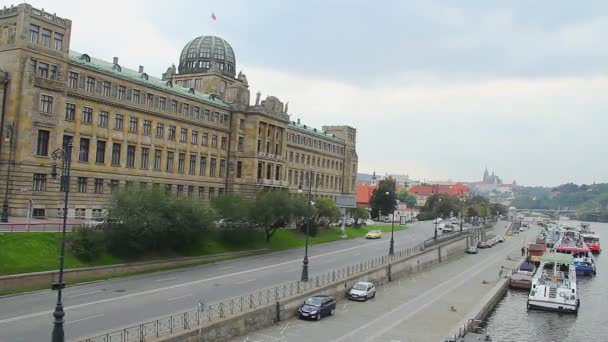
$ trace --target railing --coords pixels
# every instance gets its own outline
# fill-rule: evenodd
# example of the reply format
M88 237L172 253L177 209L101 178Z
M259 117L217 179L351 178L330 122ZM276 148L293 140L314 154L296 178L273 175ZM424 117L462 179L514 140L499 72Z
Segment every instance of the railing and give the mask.
M487 332L484 327L487 322L473 319L469 319L462 327L460 327L458 332L454 335L447 338L445 342L452 342L456 341L460 338L463 338L467 333L472 332L480 334Z
M21 222L17 223L0 223L0 232L61 232L63 224L62 222L38 222L28 223ZM82 225L84 223L66 223L66 231L71 231L75 227Z
M391 263L402 260L419 253L425 249L422 244L415 247L405 249L398 251L392 256L385 256L377 257L311 277L308 282L296 281L264 289L209 305L205 307L204 303L199 302L196 309L132 326L87 339L79 340L79 342L143 342L150 339L169 335L181 331L189 330L194 327L245 312L254 310L267 305L275 304L281 300L300 295L338 282L374 269L386 266Z

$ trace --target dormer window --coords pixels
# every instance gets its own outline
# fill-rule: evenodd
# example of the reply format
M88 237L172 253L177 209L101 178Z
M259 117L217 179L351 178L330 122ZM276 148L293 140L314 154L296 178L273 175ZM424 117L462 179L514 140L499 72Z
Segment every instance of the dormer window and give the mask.
M173 85L171 81L167 81L166 84L167 87L173 88Z
M189 88L188 92L193 95L195 94L195 92L194 88Z
M90 56L86 54L82 54L80 58L81 59L88 63L92 62L91 61Z
M113 70L115 70L119 72L121 72L121 69L120 65L116 64L113 65Z
M142 73L141 75L141 79L142 78L146 80L148 80L148 75L146 73Z

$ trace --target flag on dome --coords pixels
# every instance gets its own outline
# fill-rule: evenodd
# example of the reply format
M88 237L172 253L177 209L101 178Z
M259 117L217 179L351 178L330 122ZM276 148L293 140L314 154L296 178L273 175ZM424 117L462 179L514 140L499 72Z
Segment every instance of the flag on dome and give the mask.
M217 19L213 11L211 15L212 20L216 21L215 20Z

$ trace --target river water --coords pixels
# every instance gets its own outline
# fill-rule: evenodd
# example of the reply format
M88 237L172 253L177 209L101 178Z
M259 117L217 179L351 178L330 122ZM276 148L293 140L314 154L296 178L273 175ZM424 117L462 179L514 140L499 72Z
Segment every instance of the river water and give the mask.
M577 278L581 304L578 315L573 315L531 310L526 310L526 303L529 291L509 290L506 295L498 304L488 320L488 332L494 341L506 342L511 341L521 342L534 341L548 342L601 341L608 341L608 254L608 223L591 223L591 230L598 234L604 250L603 254L595 256L597 275L591 278L583 277ZM577 221L568 221L577 225Z

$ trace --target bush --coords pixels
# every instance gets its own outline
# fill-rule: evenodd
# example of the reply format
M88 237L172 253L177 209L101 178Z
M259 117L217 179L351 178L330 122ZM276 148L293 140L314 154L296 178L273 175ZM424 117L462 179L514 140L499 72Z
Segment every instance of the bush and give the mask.
M319 225L315 222L315 220L311 218L310 220L309 235L311 237L315 237L318 233L319 229ZM302 233L306 234L307 228L307 221L309 220L306 220L302 221L299 228Z
M78 227L70 234L68 242L69 247L73 255L82 261L91 262L100 256L104 249L104 237L103 232L96 228Z

